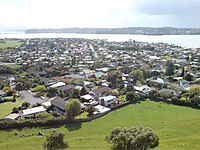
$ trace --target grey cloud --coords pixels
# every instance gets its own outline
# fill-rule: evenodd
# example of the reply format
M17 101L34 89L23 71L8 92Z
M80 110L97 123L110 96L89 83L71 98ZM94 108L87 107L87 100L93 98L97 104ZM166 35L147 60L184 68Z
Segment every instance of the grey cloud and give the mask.
M139 13L143 13L151 15L174 15L191 16L199 16L200 12L200 0L141 0L136 7L136 8Z

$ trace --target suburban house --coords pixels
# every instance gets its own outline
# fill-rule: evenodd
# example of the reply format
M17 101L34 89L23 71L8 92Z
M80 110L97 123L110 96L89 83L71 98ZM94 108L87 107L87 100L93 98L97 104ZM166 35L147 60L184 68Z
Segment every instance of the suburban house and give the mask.
M94 98L94 97L89 94L85 94L87 95L84 95L80 97L82 103L83 102L88 102L95 99Z
M98 97L100 97L105 96L111 93L111 89L108 87L101 87L99 88L89 92L90 96L91 94L97 101Z
M116 96L108 95L110 96L104 96L99 98L99 104L109 107L111 106L115 106L117 102L117 100Z
M50 99L51 103L51 109L54 111L59 113L63 115L65 114L65 109L66 103L63 98L57 96L57 97L52 98Z
M0 96L2 97L6 96L6 93L2 90L0 90Z
M60 96L63 97L61 96L65 97L70 95L71 92L72 94L72 90L76 87L72 85L67 85L59 87L57 91L59 96Z
M134 89L139 92L146 93L148 93L150 91L150 87L146 85L142 85L144 86L134 86Z
M22 117L28 118L35 117L36 114L41 112L45 112L46 110L47 109L42 106L37 106L39 107L36 107L28 109L22 110L20 114Z

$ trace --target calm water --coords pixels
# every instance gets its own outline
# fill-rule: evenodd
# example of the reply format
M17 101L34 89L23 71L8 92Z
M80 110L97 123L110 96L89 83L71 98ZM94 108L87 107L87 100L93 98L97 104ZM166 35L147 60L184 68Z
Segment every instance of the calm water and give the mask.
M138 41L153 43L157 43L160 42L178 45L183 47L190 48L195 48L200 47L200 35L165 35L157 36L143 35L139 35L119 34L78 34L58 33L49 33L35 34L15 33L0 33L0 38L79 38L98 39L106 39L110 41L126 41L130 39Z

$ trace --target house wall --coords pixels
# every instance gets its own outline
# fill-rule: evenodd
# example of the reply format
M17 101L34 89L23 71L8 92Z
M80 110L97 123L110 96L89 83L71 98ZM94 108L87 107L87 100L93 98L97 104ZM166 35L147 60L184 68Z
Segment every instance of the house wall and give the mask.
M55 106L53 106L53 111L54 111L61 114L62 115L66 114L65 113L64 111L59 108Z
M108 101L103 102L105 103L105 106L112 106L116 104L117 100L118 99L112 99Z

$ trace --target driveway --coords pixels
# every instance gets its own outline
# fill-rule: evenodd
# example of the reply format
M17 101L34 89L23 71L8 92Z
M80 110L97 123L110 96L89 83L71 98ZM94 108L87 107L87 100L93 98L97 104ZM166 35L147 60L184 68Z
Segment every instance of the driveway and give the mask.
M37 102L42 103L46 102L49 100L47 99L37 98L33 96L34 94L28 91L22 91L18 92L21 93L19 94L23 96L22 101L27 102L31 104L36 104Z

